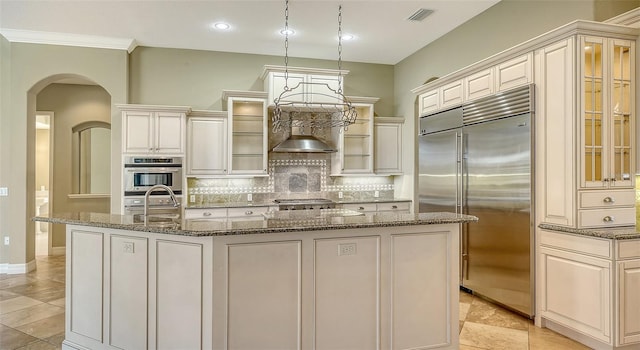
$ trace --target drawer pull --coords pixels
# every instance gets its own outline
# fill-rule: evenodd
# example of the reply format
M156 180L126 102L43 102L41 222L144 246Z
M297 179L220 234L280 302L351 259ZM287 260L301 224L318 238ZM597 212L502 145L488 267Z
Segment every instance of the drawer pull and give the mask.
M607 196L609 197L605 197L603 200L603 202L608 203L614 203L615 201L615 199L611 197Z
M206 216L207 216L207 217L212 215L212 213L210 212L205 212L201 215Z
M614 217L610 216L606 216L603 218L603 222L612 222L614 221Z
M393 209L398 209L397 205L393 205L392 208Z
M358 208L358 210L364 210L365 208L361 206L361 207Z
M245 215L252 215L253 213L253 211L249 210L245 212Z

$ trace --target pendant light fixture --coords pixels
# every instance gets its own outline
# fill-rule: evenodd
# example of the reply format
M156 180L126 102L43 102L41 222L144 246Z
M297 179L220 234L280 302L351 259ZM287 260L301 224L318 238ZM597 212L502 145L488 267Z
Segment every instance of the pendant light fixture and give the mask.
M338 6L338 90L334 89L326 83L309 82L305 81L299 83L289 88L288 81L288 63L289 29L288 25L289 15L289 0L285 0L285 27L283 31L285 36L285 82L283 91L274 101L274 107L272 120L274 132L283 132L288 131L293 127L299 127L302 132L318 130L335 127L345 129L356 121L357 113L356 109L344 95L342 91L342 83L343 77L341 73L342 63L342 5Z

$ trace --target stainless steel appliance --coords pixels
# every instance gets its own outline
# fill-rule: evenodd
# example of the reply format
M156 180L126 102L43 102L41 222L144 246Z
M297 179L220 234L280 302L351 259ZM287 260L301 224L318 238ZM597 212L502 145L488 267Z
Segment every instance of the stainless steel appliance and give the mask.
M182 194L183 169L181 157L135 157L126 157L124 163L124 175L123 179L124 191L124 196L144 196L145 192L156 185L163 185L167 186L177 195ZM166 191L153 192L153 195L169 195Z
M473 215L479 217L479 222L462 225L460 265L460 282L462 287L530 317L534 314L533 238L532 159L533 86L526 86L485 98L452 110L422 117L420 121L419 152L419 212L449 211Z
M176 213L179 209L177 210L174 202L169 195L153 195L148 198L148 208L152 209L156 214L169 213ZM143 215L144 211L145 196L124 196L124 214L129 215ZM181 196L175 196L175 199L179 206L181 202Z

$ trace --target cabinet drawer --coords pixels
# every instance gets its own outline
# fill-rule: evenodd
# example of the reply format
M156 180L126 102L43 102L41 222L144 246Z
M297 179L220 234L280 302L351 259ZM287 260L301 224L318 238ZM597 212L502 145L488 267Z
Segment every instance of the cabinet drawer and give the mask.
M583 228L594 227L607 227L620 226L635 225L636 213L635 207L629 208L596 209L584 210L579 210L578 213L579 227Z
M184 215L185 219L218 218L226 218L227 214L227 208L212 209L214 208L207 208L205 209L185 209Z
M617 241L618 247L618 258L621 259L636 258L640 258L640 240L621 240Z
M262 217L262 215L268 211L269 207L240 207L236 208L228 208L228 217L251 217L249 216L258 217Z
M377 211L403 211L408 212L409 210L409 202L392 202L388 203L378 203L377 206Z
M568 234L546 231L540 231L539 239L541 245L559 249L581 253L604 258L612 258L612 240L592 238L584 236L579 236Z
M376 209L376 204L374 203L361 203L357 204L343 204L343 209L352 210L362 212L374 212L378 209Z
M635 206L635 190L626 190L624 191L585 191L579 193L579 204L580 208L588 209L589 208L597 208L629 206Z

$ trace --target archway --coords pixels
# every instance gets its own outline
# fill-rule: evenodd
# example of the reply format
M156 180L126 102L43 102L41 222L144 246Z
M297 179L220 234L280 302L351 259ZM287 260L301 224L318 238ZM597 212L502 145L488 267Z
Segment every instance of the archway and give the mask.
M37 111L45 110L54 112L55 126L52 130L51 141L52 156L49 177L49 213L75 211L98 211L109 212L110 198L108 193L103 193L99 196L83 195L73 188L73 184L68 180L72 178L72 163L73 126L89 122L111 124L111 95L102 87L86 77L75 74L57 74L41 80L27 92L27 212L34 213L36 207L35 194L39 188L35 182L36 159L35 155L36 129L35 123ZM48 230L49 244L48 255L64 254L65 245L64 228L59 225L50 225ZM26 232L27 250L35 249L35 228L33 223L28 223ZM110 157L103 161L110 163Z

